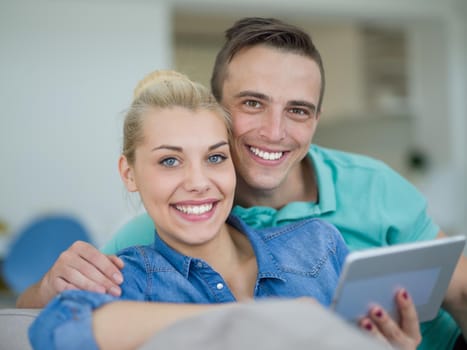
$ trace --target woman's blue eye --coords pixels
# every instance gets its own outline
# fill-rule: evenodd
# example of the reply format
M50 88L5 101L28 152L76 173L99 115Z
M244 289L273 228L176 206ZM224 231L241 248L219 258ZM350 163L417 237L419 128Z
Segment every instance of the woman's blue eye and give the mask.
M225 156L219 154L215 154L208 157L208 162L211 163L215 164L223 162L226 158Z
M161 164L164 166L169 167L173 167L177 165L178 165L179 161L175 158L165 158L167 159L163 159L160 163Z

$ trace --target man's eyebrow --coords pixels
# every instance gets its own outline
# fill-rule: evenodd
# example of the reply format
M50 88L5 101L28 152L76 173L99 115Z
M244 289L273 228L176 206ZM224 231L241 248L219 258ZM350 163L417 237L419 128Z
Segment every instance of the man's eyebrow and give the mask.
M242 91L235 95L236 98L251 97L267 101L271 101L270 97L262 93L256 92L255 91L245 90L246 91ZM303 100L290 100L292 101L288 101L287 105L292 106L300 106L308 108L313 111L316 111L317 109L316 105L310 102Z
M302 100L293 100L286 103L290 106L300 106L308 108L313 111L316 111L317 108L316 105L310 102Z
M251 97L263 100L270 100L270 97L262 93L257 92L249 90L244 90L246 91L242 91L235 95L236 98Z

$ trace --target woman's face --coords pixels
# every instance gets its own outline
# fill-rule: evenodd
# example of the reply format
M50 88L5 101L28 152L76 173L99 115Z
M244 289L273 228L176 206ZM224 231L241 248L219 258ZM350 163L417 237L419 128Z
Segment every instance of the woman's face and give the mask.
M207 243L214 239L225 225L225 221L232 208L236 180L228 142L228 133L222 118L213 111L203 110L192 111L179 107L161 109L152 109L146 112L143 119L144 141L136 150L135 164L131 167L122 155L119 163L121 175L129 191L138 191L147 211L154 221L158 233L164 241L176 249L188 255L191 248Z

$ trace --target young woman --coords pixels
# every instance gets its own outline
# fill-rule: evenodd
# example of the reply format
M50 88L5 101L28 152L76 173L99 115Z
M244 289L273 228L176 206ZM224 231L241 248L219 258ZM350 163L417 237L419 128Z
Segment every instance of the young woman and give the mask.
M256 230L249 227L237 217L231 214L236 181L235 172L230 153L230 118L206 88L173 71L158 71L147 76L136 88L133 102L125 118L123 151L119 161L119 172L128 192L138 192L149 215L154 221L156 229L154 245L129 247L117 254L124 262L122 292L122 301L109 295L82 291L67 291L56 297L41 313L30 329L31 344L38 349L96 348L123 349L139 347L156 331L180 319L214 307L208 304L228 304L240 301L273 297L291 298L312 297L325 306L330 304L343 261L348 251L337 229L318 219L306 220L280 227ZM375 309L361 321L361 326L398 344L408 344L407 349L416 347L403 332L393 332L400 327L379 308ZM404 317L418 330L417 318L413 305L403 290L397 297ZM155 303L143 303L134 301L150 301Z

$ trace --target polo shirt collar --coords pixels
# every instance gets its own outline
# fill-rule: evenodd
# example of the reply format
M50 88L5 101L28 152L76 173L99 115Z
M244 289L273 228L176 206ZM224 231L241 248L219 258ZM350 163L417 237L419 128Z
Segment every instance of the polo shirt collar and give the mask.
M314 168L318 189L318 197L319 199L316 205L319 209L319 214L322 214L336 210L336 193L334 181L333 176L330 165L323 159L322 154L318 152L317 146L312 145L309 150L308 156L311 161Z
M270 207L260 206L255 206L246 208L239 205L235 206L233 212L240 217L251 226L256 227L270 227L280 225L287 222L315 217L336 211L336 191L333 176L332 167L325 159L317 146L312 145L307 156L314 169L318 190L318 203L297 201L289 203L279 210Z

